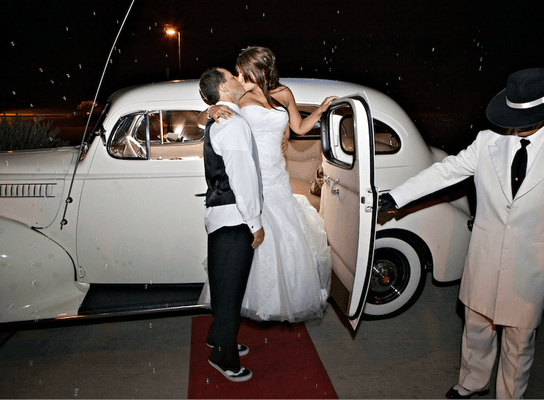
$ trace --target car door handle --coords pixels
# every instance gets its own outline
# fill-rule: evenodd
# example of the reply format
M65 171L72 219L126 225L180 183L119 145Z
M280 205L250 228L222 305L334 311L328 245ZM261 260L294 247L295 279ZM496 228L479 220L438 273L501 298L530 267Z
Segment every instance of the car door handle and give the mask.
M336 179L332 185L331 188L331 193L338 195L339 193L339 188L335 187L338 185L339 185L339 179ZM324 178L324 181L329 185L331 184L331 180L330 176L326 176L328 177Z
M339 189L339 188L335 186L339 185L339 179L336 179L331 188L331 192L336 195L338 195L340 190Z
M206 195L206 193L199 193L194 195L196 196L194 197L205 197Z

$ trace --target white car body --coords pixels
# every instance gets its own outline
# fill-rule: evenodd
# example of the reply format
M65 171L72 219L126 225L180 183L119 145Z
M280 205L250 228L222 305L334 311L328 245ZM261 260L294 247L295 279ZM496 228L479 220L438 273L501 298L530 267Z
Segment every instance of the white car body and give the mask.
M93 316L124 312L138 312L199 307L195 300L206 278L204 266L207 238L203 222L205 208L203 197L195 196L206 191L202 153L202 141L198 136L173 143L188 131L198 131L192 118L207 107L199 95L197 80L151 84L122 90L111 96L100 124L88 139L89 148L69 147L0 153L0 322L9 322ZM364 238L379 257L374 261L372 279L368 277L373 255L366 259L362 247L349 250L366 269L367 279L353 270L354 281L346 312L351 319L358 317L369 284L376 300L367 302L364 311L367 315L386 316L402 312L415 300L423 287L425 269L431 269L435 280L445 282L460 279L470 235L466 222L470 219L467 198L427 206L421 202L416 211L374 227L377 197L370 182L366 206L371 219L358 227L360 235L366 229ZM363 86L344 82L302 79L284 79L301 108L318 106L326 96L335 95L360 115L355 120L356 135L363 136L363 106L349 103L347 96L358 94L361 104L369 104L364 119L384 123L394 133L389 135L389 146L383 154L376 148L373 171L367 171L381 192L389 190L446 155L426 145L412 121L396 103L384 94ZM333 166L322 158L321 139L292 138L286 155L294 192L305 193L324 215L332 202L307 194L317 167L324 163L326 176ZM162 138L150 135L142 141L121 134L148 122L149 130L159 129ZM341 237L344 222L332 220L325 214L326 225ZM334 198L338 193L330 179L321 192ZM356 137L357 147L372 138L372 129L366 126L366 138ZM391 252L401 254L403 272L395 259L388 259ZM401 289L389 287L403 273ZM348 151L343 157L350 162L353 167L356 157ZM187 298L180 298L180 293L188 293ZM381 299L381 290L388 293ZM184 131L175 132L176 125Z

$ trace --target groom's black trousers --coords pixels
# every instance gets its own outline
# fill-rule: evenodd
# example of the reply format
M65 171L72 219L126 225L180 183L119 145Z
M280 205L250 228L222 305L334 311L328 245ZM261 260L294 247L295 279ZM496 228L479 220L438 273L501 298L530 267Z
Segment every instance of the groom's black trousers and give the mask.
M240 365L237 342L237 337L240 321L240 313L242 301L244 296L254 252L251 246L253 236L248 226L244 224L232 227L223 227L208 235L208 272L213 320L207 336L207 343L214 346L209 359L220 367L239 371Z

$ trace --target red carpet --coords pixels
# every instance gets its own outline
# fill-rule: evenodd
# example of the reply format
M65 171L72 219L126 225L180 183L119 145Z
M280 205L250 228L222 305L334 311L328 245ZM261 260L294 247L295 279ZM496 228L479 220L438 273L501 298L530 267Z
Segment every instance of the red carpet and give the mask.
M304 324L269 323L265 324L243 319L238 336L239 343L247 344L250 349L249 354L241 358L242 365L253 371L253 378L245 382L237 383L229 381L207 363L210 350L204 342L211 322L211 316L193 317L192 329L188 399L202 398L217 399L223 398L252 399L266 398L281 399L330 399L338 397L318 355Z

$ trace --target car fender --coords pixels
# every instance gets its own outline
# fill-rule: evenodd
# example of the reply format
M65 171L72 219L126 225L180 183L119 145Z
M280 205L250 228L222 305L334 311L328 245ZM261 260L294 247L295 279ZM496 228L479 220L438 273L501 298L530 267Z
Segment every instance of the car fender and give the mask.
M77 283L74 263L70 255L57 243L37 230L16 221L0 218L0 322L4 322L60 318L77 315L78 309L88 289L88 285Z
M391 220L379 227L379 230L390 229L401 229L411 232L419 237L428 247L432 256L433 278L440 282L451 282L461 278L471 234L467 224L471 216L449 203L445 202L424 208L398 219ZM440 220L440 224L435 223Z

